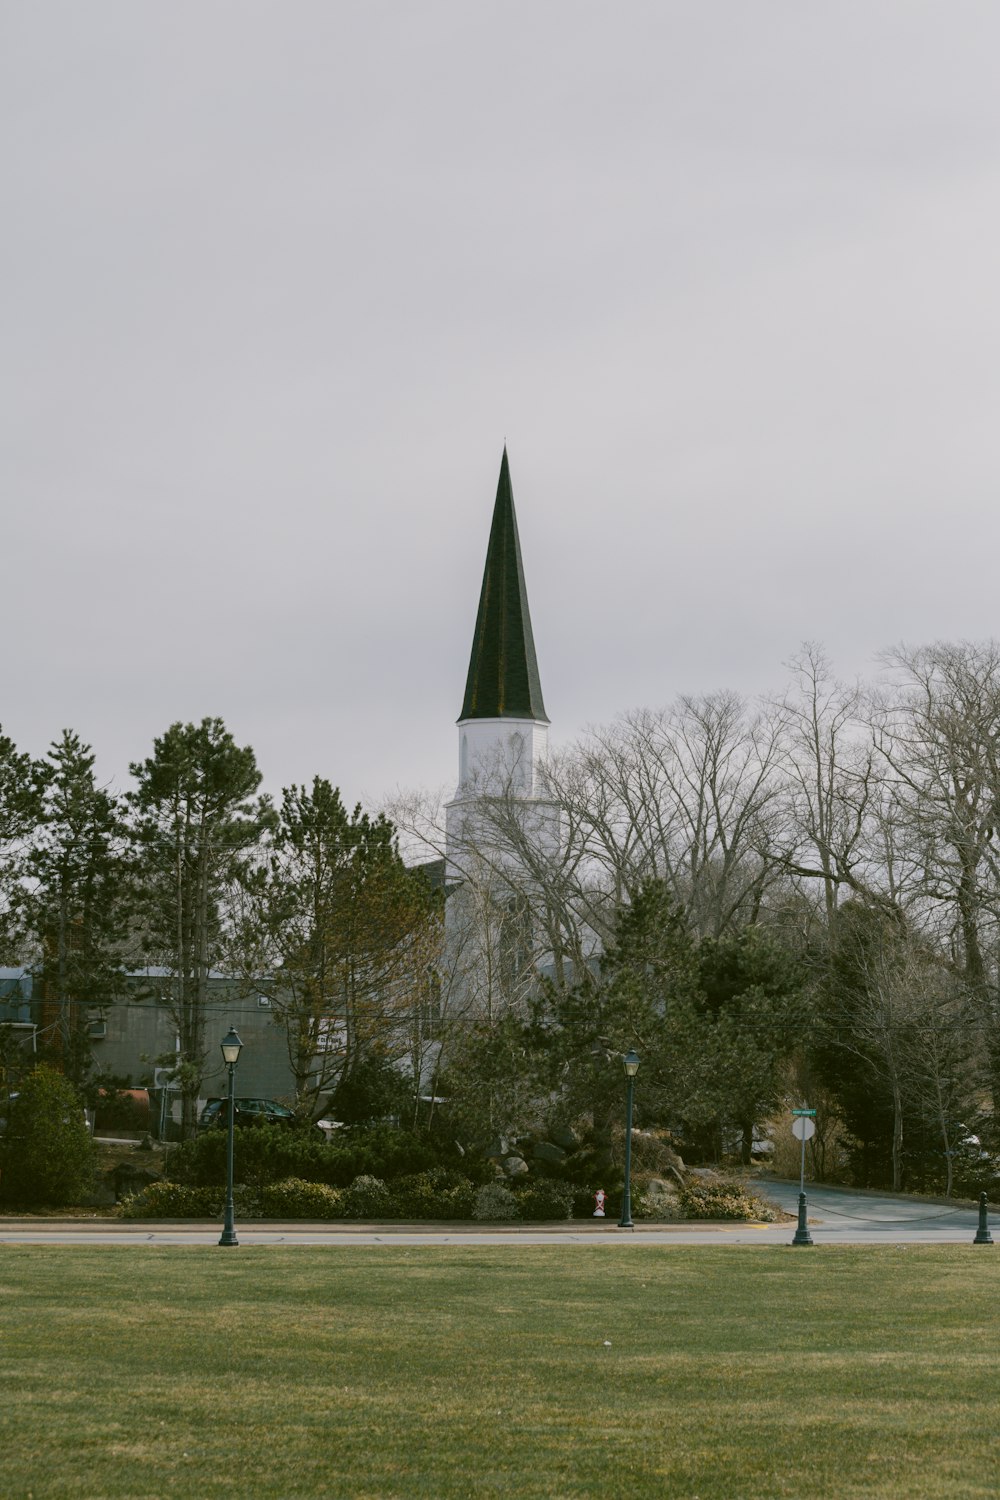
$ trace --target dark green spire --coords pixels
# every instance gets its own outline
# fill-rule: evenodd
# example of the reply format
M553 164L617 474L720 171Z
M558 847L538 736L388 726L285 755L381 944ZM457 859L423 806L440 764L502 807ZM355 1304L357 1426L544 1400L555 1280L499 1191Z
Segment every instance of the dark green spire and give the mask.
M534 646L516 522L507 453L504 448L461 719L513 717L549 723L545 713Z

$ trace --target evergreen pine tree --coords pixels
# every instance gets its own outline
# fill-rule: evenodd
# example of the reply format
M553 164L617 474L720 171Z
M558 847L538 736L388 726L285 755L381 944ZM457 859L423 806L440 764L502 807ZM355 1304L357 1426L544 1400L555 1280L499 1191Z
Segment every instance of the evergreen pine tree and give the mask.
M240 895L239 915L234 924L232 951L242 972L270 997L274 1016L284 1028L299 1108L311 1118L322 1105L322 1095L336 1085L346 1091L361 1074L375 1076L381 1058L398 1053L407 1015L421 981L417 935L437 905L421 872L408 870L399 855L394 825L383 816L372 818L358 806L349 815L335 786L318 776L310 787L285 788L267 865L249 872Z
M140 864L140 905L147 957L170 970L171 979L163 995L177 1030L184 1135L193 1134L197 1101L206 1057L205 1036L210 972L222 955L223 900L227 887L244 871L251 852L274 817L267 799L256 795L261 778L252 747L239 747L219 718L205 718L199 725L175 723L155 742L152 756L130 768L137 785L128 797L136 818L135 832Z
M79 1088L85 1080L92 1061L87 1019L122 997L128 929L129 865L121 804L96 782L93 750L69 729L50 748L41 818L33 844L23 860L24 881L16 902L35 953L33 968L36 990L42 1000L44 1050Z
M24 931L18 919L23 915L19 901L25 854L42 815L44 792L50 772L48 765L18 750L13 740L0 730L0 960L13 964L22 961Z

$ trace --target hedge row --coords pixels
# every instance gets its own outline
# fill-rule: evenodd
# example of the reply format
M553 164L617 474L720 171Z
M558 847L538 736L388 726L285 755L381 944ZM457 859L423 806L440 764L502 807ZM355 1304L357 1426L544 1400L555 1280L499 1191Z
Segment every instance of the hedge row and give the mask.
M410 1219L503 1221L508 1220L550 1221L569 1218L573 1205L573 1190L564 1184L546 1182L515 1192L498 1182L476 1187L470 1180L443 1168L403 1177L390 1184L364 1173L343 1189L295 1177L257 1189L239 1186L234 1194L238 1216L245 1218L303 1218L329 1220L357 1220ZM119 1210L125 1218L216 1218L223 1212L224 1192L218 1188L162 1180L123 1201Z
M235 1193L237 1215L242 1218L341 1220L474 1220L482 1222L549 1221L592 1215L592 1200L589 1194L575 1194L571 1186L550 1180L515 1189L498 1180L478 1187L459 1173L439 1167L390 1182L362 1173L344 1189L294 1176L262 1188L238 1186ZM214 1218L222 1214L224 1197L221 1188L160 1181L124 1201L120 1211L126 1218ZM679 1207L685 1219L773 1222L777 1217L775 1208L736 1184L690 1184L679 1193ZM632 1199L636 1218L645 1217L643 1194ZM608 1201L608 1218L618 1217L618 1205Z
M360 1176L371 1176L386 1181L423 1173L448 1164L446 1152L434 1143L400 1129L384 1127L342 1132L333 1143L322 1140L317 1132L305 1133L266 1127L246 1127L235 1132L234 1165L237 1183L258 1189L293 1178L343 1189ZM171 1151L166 1174L175 1181L192 1187L212 1187L226 1177L226 1131L210 1130ZM462 1176L481 1183L493 1169L487 1165L462 1162ZM459 1159L452 1153L452 1165Z

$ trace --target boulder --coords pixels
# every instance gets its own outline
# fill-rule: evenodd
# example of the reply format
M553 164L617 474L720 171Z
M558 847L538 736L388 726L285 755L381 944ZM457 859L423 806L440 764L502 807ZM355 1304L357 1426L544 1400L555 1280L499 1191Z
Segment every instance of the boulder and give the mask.
M532 1155L536 1160L555 1165L561 1164L566 1158L566 1151L559 1146L550 1141L539 1141L532 1148Z
M676 1184L661 1178L654 1177L650 1178L646 1186L646 1190L661 1195L676 1197L678 1196L678 1190Z
M101 1180L96 1183L92 1192L81 1199L81 1207L112 1207L117 1203L118 1199L114 1189L107 1181Z
M571 1152L579 1148L581 1143L579 1135L571 1126L564 1124L552 1126L548 1133L548 1137L552 1143L567 1152Z
M507 1177L511 1178L523 1175L529 1172L528 1164L520 1156L509 1156L504 1159L502 1164L503 1170Z
M104 1183L114 1191L116 1202L124 1197L141 1191L150 1184L161 1180L160 1174L136 1166L129 1162L121 1163L105 1176Z

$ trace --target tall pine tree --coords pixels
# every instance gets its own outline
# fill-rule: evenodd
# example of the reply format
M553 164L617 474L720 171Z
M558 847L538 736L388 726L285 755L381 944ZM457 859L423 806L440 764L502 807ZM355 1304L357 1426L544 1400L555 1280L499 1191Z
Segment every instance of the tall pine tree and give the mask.
M175 723L155 742L152 756L130 768L137 785L128 797L135 815L141 878L141 911L148 959L166 967L172 977L163 997L177 1030L184 1135L193 1134L197 1102L206 1056L206 1026L210 973L222 953L223 902L227 886L238 877L273 817L267 798L256 795L262 778L252 747L239 747L219 718L204 718L199 725Z
M18 750L14 741L0 730L0 962L17 963L23 959L23 929L18 919L24 912L19 901L25 854L42 816L44 792L51 771L47 765Z
M299 1110L311 1117L323 1106L323 1095L335 1086L344 1087L402 1049L409 1011L426 976L418 972L423 949L417 939L436 906L423 875L407 869L398 853L395 826L383 816L372 818L358 806L350 815L330 781L316 776L310 788L295 786L285 789L267 865L250 871L240 896L240 912L233 928L233 951L239 967L255 987L269 993L274 1016L284 1028Z
M49 751L40 823L23 863L24 879L16 901L36 956L32 966L37 989L42 998L44 1049L78 1087L84 1082L92 1064L88 1020L122 997L128 930L129 865L126 833L119 801L95 781L93 750L67 729Z

